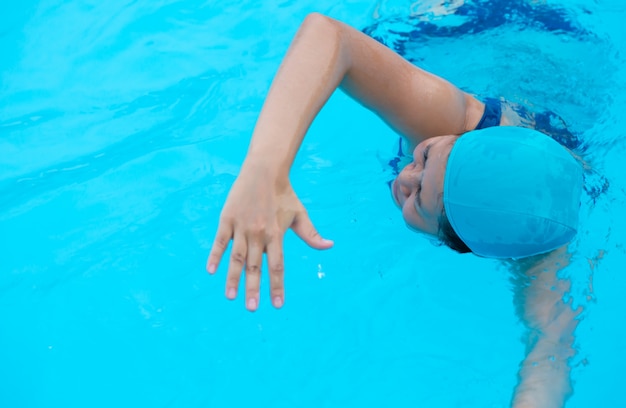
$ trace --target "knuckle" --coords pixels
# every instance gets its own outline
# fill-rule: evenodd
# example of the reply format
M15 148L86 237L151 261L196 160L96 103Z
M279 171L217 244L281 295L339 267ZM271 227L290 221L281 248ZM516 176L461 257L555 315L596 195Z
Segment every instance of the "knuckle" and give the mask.
M253 238L257 239L263 237L265 234L265 229L264 225L256 224L251 226L248 230L248 235Z
M243 265L245 260L245 257L242 252L238 251L234 251L231 255L231 261L234 263L238 264Z
M284 271L284 263L282 262L275 262L270 265L270 273L273 275L282 275Z
M277 227L270 230L266 231L265 236L266 241L269 242L279 241L281 238L283 234L279 227Z
M258 274L260 271L260 267L258 264L254 263L252 264L247 264L246 267L246 273L249 274Z
M223 236L217 236L214 242L214 247L218 249L224 251L227 246L230 240L231 239L228 239Z
M239 276L234 274L229 274L229 276L227 278L227 285L228 287L237 288L239 284Z
M252 235L258 236L262 236L266 234L271 228L271 223L266 218L262 217L257 217L251 222L250 222L247 228L247 232Z

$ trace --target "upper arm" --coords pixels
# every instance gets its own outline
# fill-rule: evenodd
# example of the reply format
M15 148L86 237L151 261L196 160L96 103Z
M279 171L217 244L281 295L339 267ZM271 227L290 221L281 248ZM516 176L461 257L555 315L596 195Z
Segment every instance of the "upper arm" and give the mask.
M559 278L558 273L569 265L571 255L567 250L567 245L545 254L539 255L518 261L518 271L524 276L519 286L515 288L516 303L518 307L519 317L529 326L544 331L556 329L550 325L555 321L555 317L570 309L569 305L564 302L563 297L570 289L571 281ZM557 327L557 332L562 329Z
M479 120L483 109L482 103L445 80L415 66L382 44L362 33L348 26L333 20L339 29L341 45L349 59L347 71L341 84L342 89L362 104L376 113L392 127L416 143L429 137L454 134L459 135L474 128Z

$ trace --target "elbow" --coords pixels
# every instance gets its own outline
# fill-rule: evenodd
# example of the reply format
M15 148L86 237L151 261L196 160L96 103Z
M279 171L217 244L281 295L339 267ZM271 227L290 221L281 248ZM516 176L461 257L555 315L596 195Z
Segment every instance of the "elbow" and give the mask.
M316 12L312 12L307 15L303 21L300 27L306 28L310 28L316 30L324 30L335 29L336 25L336 21L320 13Z
M302 23L299 32L304 35L311 35L318 40L332 39L335 44L336 45L340 44L343 34L342 24L335 20L322 14L315 12L308 14Z
M336 20L316 12L307 15L301 25L297 35L299 37L307 38L318 47L331 51L333 59L340 62L346 72L351 63L350 50L350 40L348 32L345 25Z

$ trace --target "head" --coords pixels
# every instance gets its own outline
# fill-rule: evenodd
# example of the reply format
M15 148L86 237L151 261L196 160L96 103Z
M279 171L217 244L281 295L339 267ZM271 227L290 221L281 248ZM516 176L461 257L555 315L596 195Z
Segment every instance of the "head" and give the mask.
M392 185L393 199L402 210L403 217L410 228L437 239L459 252L473 252L482 256L501 258L517 258L545 252L561 246L569 241L576 232L580 191L582 187L582 168L565 148L539 132L522 128L500 127L470 132L460 138L455 136L445 136L427 139L415 148L413 162L404 168Z
M408 227L433 239L437 239L457 252L466 253L471 251L460 239L452 228L445 214L443 198L444 177L448 159L451 150L459 136L452 135L429 138L418 145L413 151L413 162L404 167L391 186L394 202L401 209L403 217Z

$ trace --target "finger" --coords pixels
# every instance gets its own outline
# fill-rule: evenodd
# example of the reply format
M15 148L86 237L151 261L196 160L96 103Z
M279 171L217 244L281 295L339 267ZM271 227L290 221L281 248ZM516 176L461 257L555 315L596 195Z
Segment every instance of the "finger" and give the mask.
M271 240L267 247L267 261L269 269L270 281L270 296L273 306L280 309L284 303L284 258L282 242L282 237Z
M294 232L306 243L313 248L322 250L331 248L334 244L333 241L322 238L313 225L305 210L303 210L297 214L291 226Z
M231 300L235 299L236 297L241 275L245 262L247 251L247 245L244 237L236 235L233 239L233 243L231 251L230 261L226 281L226 297Z
M233 235L232 226L229 224L226 225L220 224L208 258L206 266L207 272L211 274L215 273L223 255Z
M259 292L261 277L261 269L263 250L263 246L260 239L250 242L248 250L247 259L245 267L246 291L246 308L250 311L254 311L258 308L259 302Z

